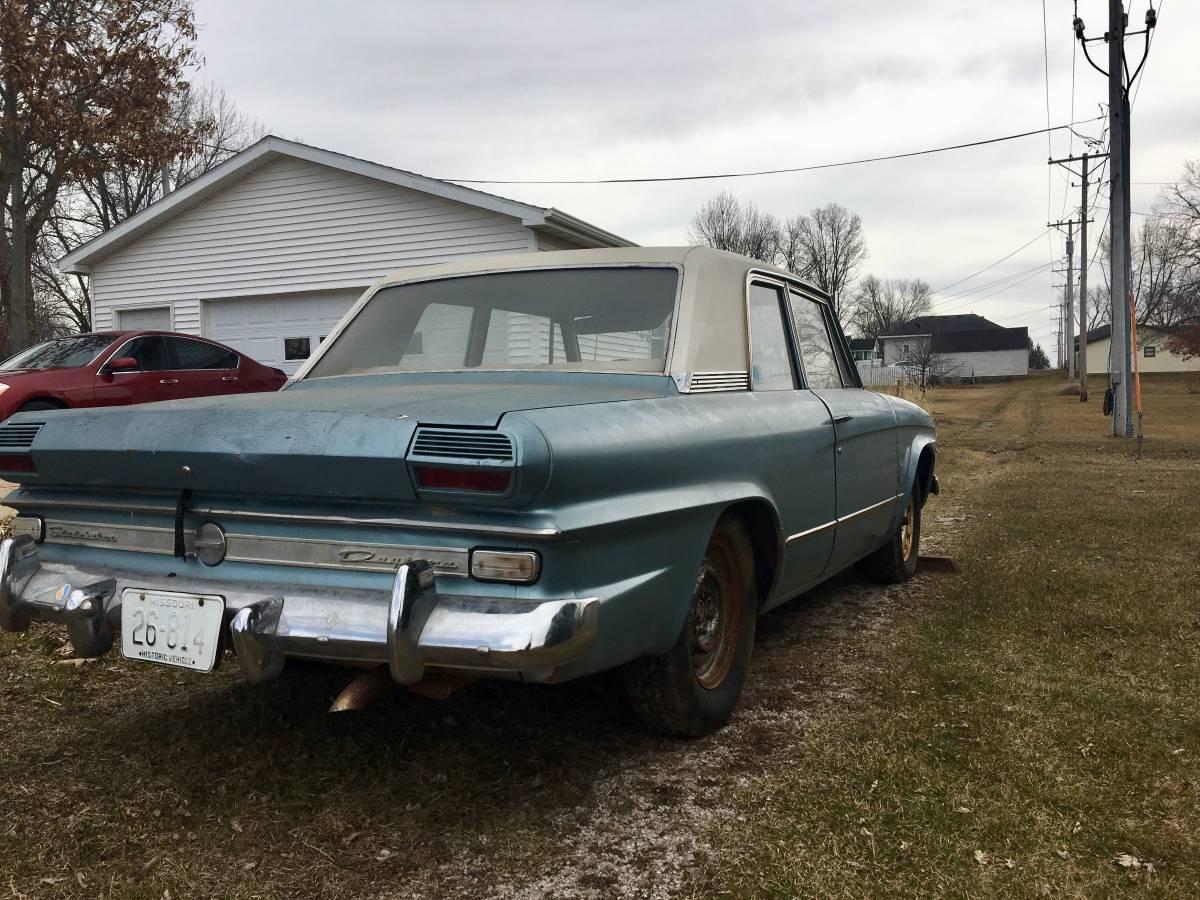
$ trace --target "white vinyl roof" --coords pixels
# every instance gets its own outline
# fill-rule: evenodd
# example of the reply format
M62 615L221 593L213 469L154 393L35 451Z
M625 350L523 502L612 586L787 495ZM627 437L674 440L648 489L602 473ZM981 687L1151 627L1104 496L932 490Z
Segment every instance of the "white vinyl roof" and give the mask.
M513 217L535 230L602 247L632 247L633 242L556 209L533 206L488 193L274 136L266 136L245 150L231 157L205 174L181 187L115 227L99 235L60 259L57 264L61 272L87 274L94 263L132 243L170 218L195 206L259 168L279 158L289 157L306 161Z

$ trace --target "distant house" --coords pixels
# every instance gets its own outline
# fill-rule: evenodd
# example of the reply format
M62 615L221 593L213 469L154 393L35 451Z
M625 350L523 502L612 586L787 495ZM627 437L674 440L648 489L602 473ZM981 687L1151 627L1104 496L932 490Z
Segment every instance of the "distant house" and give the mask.
M884 366L906 366L921 358L933 363L928 371L938 379L963 380L1009 379L1028 376L1029 335L1026 327L1006 328L975 314L918 317L877 337L880 358Z
M382 275L400 268L490 254L632 245L627 240L556 209L539 207L270 135L58 261L61 271L90 276L93 329L161 329L206 336L228 344L265 363L294 373L367 287Z
M852 357L856 362L869 362L873 360L877 360L879 355L876 344L875 338L850 338L849 343Z
M1186 360L1171 352L1168 345L1170 330L1140 325L1137 330L1138 344L1138 367L1142 373L1175 372L1200 372L1200 358ZM1088 336L1087 347L1087 364L1089 374L1105 374L1110 373L1111 325L1104 325L1091 331ZM1075 338L1075 350L1078 354L1078 337Z

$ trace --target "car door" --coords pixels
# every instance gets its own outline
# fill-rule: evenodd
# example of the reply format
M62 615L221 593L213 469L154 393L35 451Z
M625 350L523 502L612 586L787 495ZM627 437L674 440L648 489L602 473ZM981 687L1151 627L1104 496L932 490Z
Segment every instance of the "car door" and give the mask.
M239 371L240 357L233 351L220 345L200 340L174 336L165 338L172 369L165 376L175 383L169 387L175 397L185 398L207 396L240 392L246 389L241 385Z
M784 563L773 600L778 602L819 582L826 571L834 541L835 497L834 432L827 406L811 391L801 387L790 327L785 284L763 277L750 282L747 299L751 387L748 403L755 418L767 424L756 428L756 468L763 472L764 480L775 501L785 539Z
M159 335L147 335L133 338L117 349L100 369L94 380L94 406L124 405L171 399L167 385L163 384L169 364L165 339ZM137 369L111 370L111 361L124 356L138 360Z
M885 397L860 387L848 360L832 313L825 302L792 288L789 298L806 385L824 402L831 416L836 443L836 527L830 574L852 564L882 545L895 525L900 493L897 434L894 411Z

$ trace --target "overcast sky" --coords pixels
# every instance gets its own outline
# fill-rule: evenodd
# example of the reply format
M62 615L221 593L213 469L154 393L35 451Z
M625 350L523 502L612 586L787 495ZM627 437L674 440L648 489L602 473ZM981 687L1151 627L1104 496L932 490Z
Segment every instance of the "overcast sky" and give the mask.
M278 135L435 177L539 179L675 175L798 166L951 144L1046 127L1041 0L998 2L851 0L632 2L413 2L409 0L197 0L203 80L225 89L240 108ZM503 185L487 190L566 211L644 245L686 243L689 217L708 196L724 188L784 218L834 200L862 215L870 255L862 274L925 279L936 289L984 267L1037 235L1047 220L1078 207L1078 192L1058 170L1047 176L1045 135L988 147L812 173L654 185ZM1162 15L1133 115L1133 178L1144 183L1175 179L1185 159L1200 157L1200 5L1190 0L1158 0ZM1025 325L1053 356L1055 277L1045 272L992 297L991 290L937 301L936 312L977 312L1008 326ZM1049 94L1052 125L1069 122L1072 102L1072 2L1045 0L1049 24ZM1063 253L1061 238L1041 238L1020 254L946 295L1031 269ZM1076 54L1074 120L1093 119L1107 96L1106 81ZM1078 0L1091 35L1106 31L1106 0ZM1160 187L1134 184L1133 210L1149 211ZM1082 147L1061 131L1052 138L1055 157ZM1130 28L1141 27L1146 0L1134 0ZM1128 52L1140 59L1141 38L1134 38ZM1097 136L1099 122L1077 128Z

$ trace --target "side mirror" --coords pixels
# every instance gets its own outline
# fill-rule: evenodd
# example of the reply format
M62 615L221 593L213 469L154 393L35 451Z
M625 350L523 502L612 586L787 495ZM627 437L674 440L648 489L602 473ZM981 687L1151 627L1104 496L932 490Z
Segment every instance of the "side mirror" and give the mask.
M130 357L119 357L110 361L107 367L109 370L115 372L136 370L140 368L140 364L137 359Z

